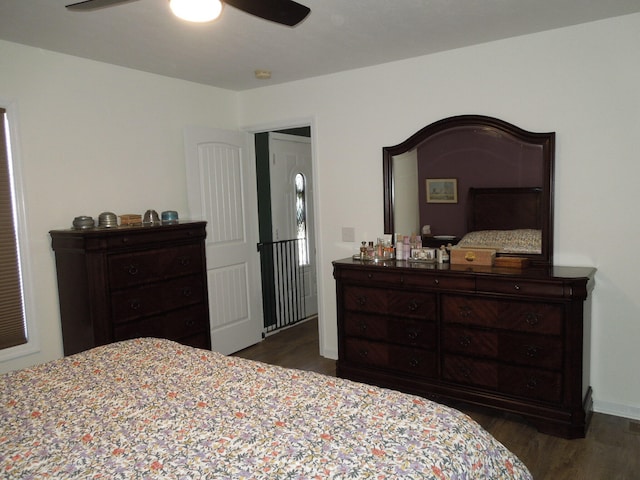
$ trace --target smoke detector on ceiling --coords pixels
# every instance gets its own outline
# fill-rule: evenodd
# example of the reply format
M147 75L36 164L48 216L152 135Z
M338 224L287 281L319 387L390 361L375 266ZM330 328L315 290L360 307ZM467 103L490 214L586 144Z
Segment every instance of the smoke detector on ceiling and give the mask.
M255 70L255 78L262 80L270 79L271 77L271 71L258 69L259 70Z

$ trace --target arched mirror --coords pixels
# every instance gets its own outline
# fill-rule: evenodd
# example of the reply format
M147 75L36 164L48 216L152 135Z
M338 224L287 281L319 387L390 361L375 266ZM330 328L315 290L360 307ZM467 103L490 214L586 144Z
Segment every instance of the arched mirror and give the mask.
M497 249L499 256L516 256L529 258L534 265L551 265L553 255L553 172L555 141L555 133L539 133L529 132L499 119L477 115L464 115L443 119L423 128L398 145L383 148L384 208L384 227L387 234L420 234L424 225L429 225L433 237L466 242L473 238L486 244L488 236L498 236L510 244ZM511 243L514 239L521 246L513 247ZM524 243L523 236L533 239Z

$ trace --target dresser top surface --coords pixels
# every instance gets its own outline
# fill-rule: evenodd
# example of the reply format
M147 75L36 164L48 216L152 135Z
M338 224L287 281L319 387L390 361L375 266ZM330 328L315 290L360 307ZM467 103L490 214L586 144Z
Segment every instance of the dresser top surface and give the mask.
M532 266L520 269L508 267L474 266L443 263L445 264L400 261L396 260L380 262L366 261L346 258L332 262L334 267L359 268L378 270L400 271L414 274L421 273L428 275L444 274L451 275L465 275L499 277L515 277L523 279L540 280L552 280L593 279L596 269L592 267L556 266L544 267Z
M97 227L85 229L70 228L66 229L59 229L51 230L50 233L53 236L97 236L140 233L159 232L163 232L203 226L207 225L205 221L184 221L179 223L150 226L143 226L139 225L133 226L101 227Z
M153 226L134 226L103 228L56 230L49 231L53 250L57 252L79 252L83 251L100 252L112 252L130 249L137 249L150 247L154 245L171 247L181 243L201 242L206 236L206 221L184 222L177 224Z

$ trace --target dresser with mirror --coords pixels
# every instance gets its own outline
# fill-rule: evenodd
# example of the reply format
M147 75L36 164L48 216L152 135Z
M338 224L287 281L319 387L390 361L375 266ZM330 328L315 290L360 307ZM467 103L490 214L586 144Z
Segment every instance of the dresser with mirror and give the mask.
M398 145L383 148L384 194L384 225L386 234L419 232L422 226L429 223L434 237L460 239L460 243L501 241L496 257L523 261L505 266L487 266L390 261L370 262L350 258L333 262L337 293L339 356L336 373L342 377L421 395L445 403L478 405L521 415L543 432L567 438L585 437L592 409L592 393L589 384L590 347L590 305L596 269L553 264L553 222L555 133L532 133L499 119L476 115L465 115L444 119L423 128ZM429 201L428 181L455 186L454 201Z

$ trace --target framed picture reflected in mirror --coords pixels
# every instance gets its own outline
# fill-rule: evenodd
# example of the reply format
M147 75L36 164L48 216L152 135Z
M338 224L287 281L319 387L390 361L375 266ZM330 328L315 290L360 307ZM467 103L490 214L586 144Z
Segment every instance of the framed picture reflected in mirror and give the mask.
M457 178L426 178L426 203L458 203Z

